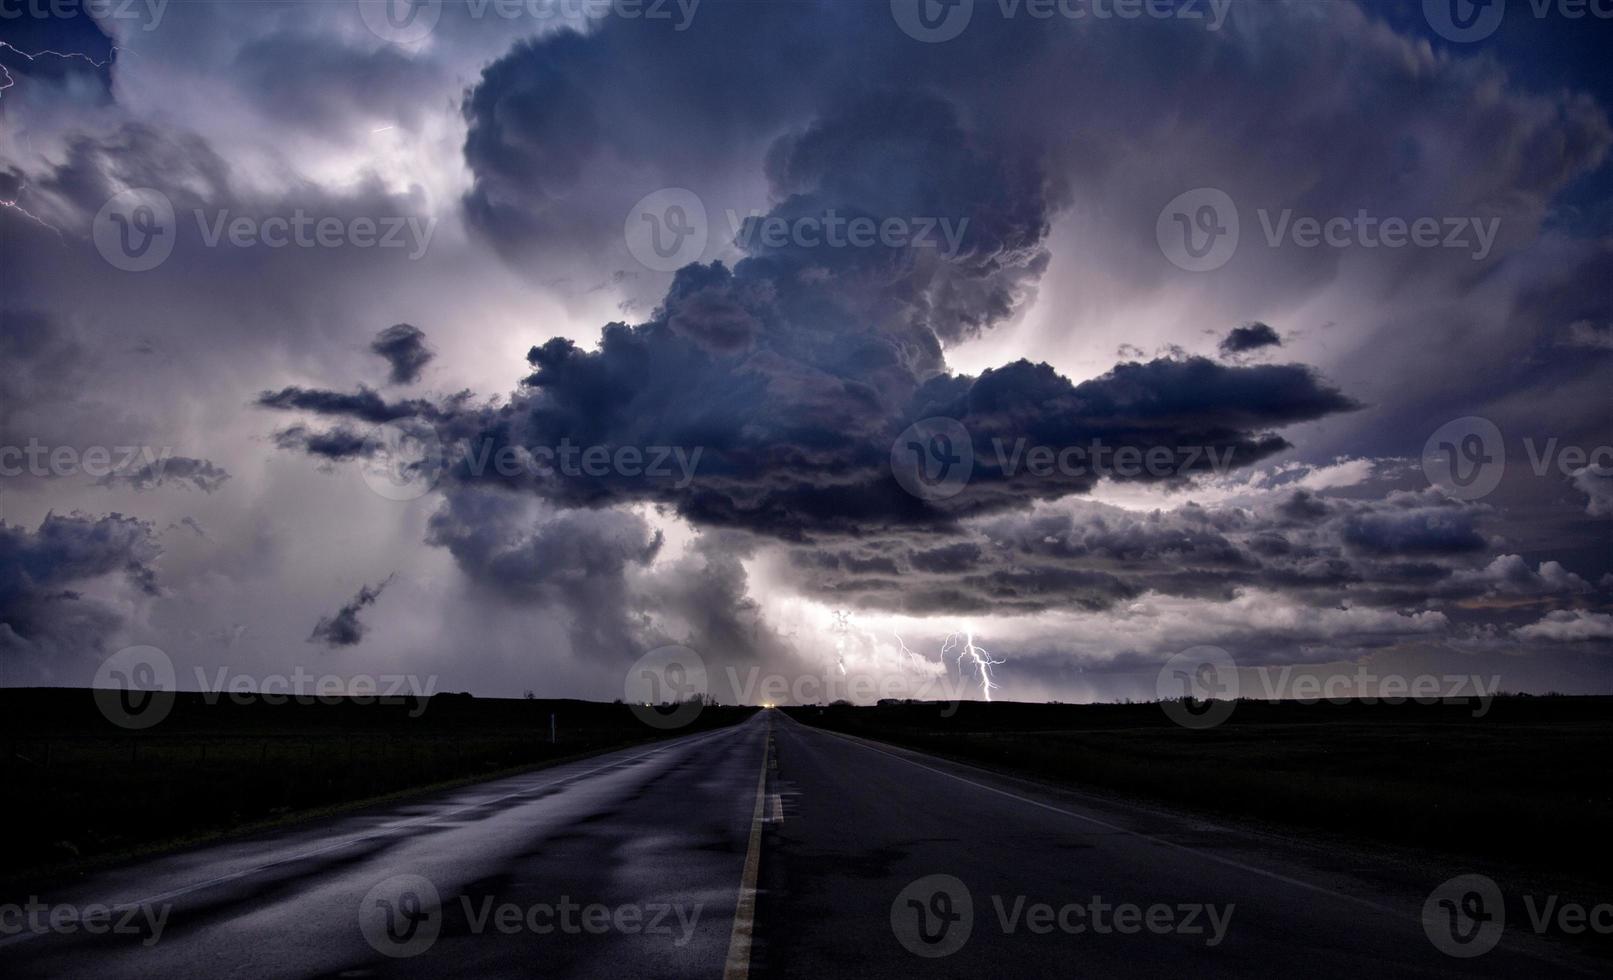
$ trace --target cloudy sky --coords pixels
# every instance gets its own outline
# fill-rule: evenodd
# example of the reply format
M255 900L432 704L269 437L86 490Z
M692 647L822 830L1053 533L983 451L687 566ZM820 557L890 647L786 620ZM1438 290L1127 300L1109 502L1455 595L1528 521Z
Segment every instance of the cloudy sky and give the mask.
M138 643L164 650L187 688L198 675L414 673L475 694L620 697L634 661L669 643L698 652L724 701L735 677L873 678L921 693L985 693L958 633L988 652L999 699L1152 697L1161 665L1183 650L1218 646L1238 664L1332 674L1497 676L1504 690L1613 692L1613 242L1610 20L1524 4L1402 3L867 2L423 3L411 13L380 2L127 2L66 9L5 0L0 15L0 671L5 685L87 684L108 654Z

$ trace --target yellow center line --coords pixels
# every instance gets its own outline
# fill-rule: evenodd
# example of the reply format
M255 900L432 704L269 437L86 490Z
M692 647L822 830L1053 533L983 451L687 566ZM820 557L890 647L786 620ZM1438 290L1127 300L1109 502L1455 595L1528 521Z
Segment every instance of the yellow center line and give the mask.
M725 980L747 980L749 971L754 925L755 900L764 817L765 787L772 742L772 719L769 713L767 737L764 741L764 752L757 785L748 849L738 896L729 949L723 975Z

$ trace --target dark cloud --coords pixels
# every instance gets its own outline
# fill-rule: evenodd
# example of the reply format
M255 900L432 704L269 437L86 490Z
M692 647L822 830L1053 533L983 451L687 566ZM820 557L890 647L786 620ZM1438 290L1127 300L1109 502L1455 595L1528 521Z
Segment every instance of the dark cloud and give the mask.
M1486 541L1477 528L1478 512L1453 508L1408 508L1373 512L1362 511L1349 514L1343 519L1342 540L1349 547L1363 553L1377 555L1436 555L1479 551L1486 547Z
M646 23L629 26L620 18L609 18L585 35L566 30L520 42L485 68L462 105L468 129L463 153L475 179L464 205L470 221L507 251L537 245L594 251L606 235L617 234L632 201L664 182L634 190L646 168L690 174L728 171L739 148L761 145L820 96L816 80L834 58L833 21L844 19L840 4L750 4L755 19L747 28L736 5L703 5L694 28L673 36ZM757 38L792 36L803 47L785 59ZM797 84L780 84L793 73Z
M301 450L314 457L332 460L348 460L372 456L378 449L377 443L364 435L349 428L340 426L324 431L312 430L303 425L293 425L275 432L272 439L279 448Z
M1301 524L1311 524L1327 516L1332 511L1326 500L1304 489L1297 489L1277 506L1276 511L1278 515L1290 522Z
M110 91L111 70L25 78L3 97L8 110L38 91L56 100L15 127L38 147L0 169L0 191L63 230L0 209L0 257L12 303L56 312L9 317L0 333L0 446L36 436L67 446L126 414L138 442L197 418L229 422L246 389L286 417L273 443L327 461L377 455L374 425L418 419L477 457L582 446L700 449L693 477L502 472L454 454L428 540L454 558L473 609L491 603L565 623L575 656L601 661L677 639L731 662L789 655L747 594L746 561L783 555L784 583L844 607L1035 616L1091 609L1137 633L1118 646L1142 658L1158 652L1148 617L1217 620L1261 656L1376 650L1404 630L1439 630L1517 604L1534 620L1553 603L1587 601L1584 583L1606 568L1604 473L1531 481L1532 510L1513 509L1518 465L1487 507L1328 483L1219 504L1126 515L1079 499L1108 480L1159 481L1179 490L1294 449L1303 459L1414 457L1434 419L1491 415L1511 439L1533 430L1588 446L1603 442L1611 247L1573 237L1598 219L1561 199L1606 159L1611 134L1602 107L1562 86L1531 95L1499 60L1430 48L1359 5L1243 5L1225 33L1171 21L1126 30L982 14L948 45L912 43L881 4L706 2L687 32L621 17L510 43L451 3L430 45L378 45L345 8L285 18L273 5L202 5L147 41L141 91L167 85L189 127L51 110ZM186 219L172 259L142 276L110 275L87 239L90 216L122 187L161 187L180 213L398 215L430 211L463 172L424 139L395 142L375 127L442 133L444 112L464 112L467 241L453 233L403 276L378 273L379 252L202 248ZM376 324L455 321L425 293L477 298L462 314L467 345L510 320L506 282L549 287L562 277L631 294L597 339L535 323L526 381L505 398L402 399L349 385ZM1260 246L1256 208L1299 215L1497 215L1503 231L1493 254ZM707 200L712 246L673 277L620 269L623 216L645 192L689 186ZM1179 275L1153 241L1158 208L1187 187L1224 188L1243 210L1244 247L1214 275ZM913 498L891 477L891 447L908 423L937 415L965 424L976 461L968 487L945 501ZM769 243L763 225L831 218L951 220L957 249ZM1091 445L1200 453L1170 474L1034 473L1020 450ZM1247 366L1278 345L1230 336L1226 364L1187 356L1218 325L1295 310L1293 357L1327 364ZM668 558L644 506L663 506L697 526L684 553ZM134 344L175 356L177 367L127 371L113 361ZM283 525L296 497L267 499L243 519L260 528ZM110 607L65 598L51 621L89 620ZM1044 643L1066 665L1087 651L1067 637ZM220 543L254 537L209 510ZM724 208L758 212L727 242ZM953 344L984 340L968 350L969 374L947 365ZM484 277L486 242L513 264ZM1584 629L1566 613L1540 622L1551 633ZM238 456L185 441L239 471ZM301 598L293 625L324 611ZM1126 341L1117 367L1093 357ZM1046 275L1056 225L1060 274ZM209 82L200 98L172 83Z
M151 524L115 513L99 519L76 513L68 516L48 515L35 532L0 521L0 656L7 664L7 680L27 678L36 682L75 676L73 671L104 650L107 642L124 623L124 614L115 606L83 595L76 587L110 576L121 576L136 593L147 596L160 595L153 563L161 553Z
M981 550L978 544L966 541L934 548L915 551L908 557L914 570L927 573L955 573L965 571L981 558Z
M1343 603L1379 608L1413 608L1498 597L1567 601L1591 592L1590 584L1553 560L1531 565L1517 554L1496 554L1485 527L1498 519L1491 508L1452 500L1434 492L1394 492L1378 500L1356 500L1297 491L1266 491L1250 504L1214 507L1186 503L1171 511L1136 512L1074 498L1026 511L1004 513L937 531L891 528L836 551L801 545L790 554L794 583L807 592L850 607L952 615L1028 613L1065 609L1106 610L1148 594L1225 603L1248 591L1279 596L1302 607L1333 607Z
M178 527L182 527L187 528L191 531L198 537L205 540L211 540L211 539L201 524L192 517L186 515L176 524L171 524L170 529Z
M1010 316L1046 265L1044 238L1057 195L1031 144L994 143L969 130L955 105L933 94L885 90L830 104L816 121L773 142L765 164L779 204L756 221L929 215L969 222L959 250L887 245L836 248L797 238L742 234L748 256L734 265L693 263L678 271L652 320L638 325L608 324L593 352L559 337L531 349L525 386L504 404L458 412L416 402L388 403L367 389L354 394L291 388L262 396L260 404L380 423L413 414L434 423L448 442L529 452L563 445L677 447L701 454L694 482L619 474L583 478L498 478L570 507L653 500L671 504L698 525L743 528L789 539L827 533L860 533L888 524L930 524L1092 488L1092 473L1029 478L1000 459L1000 445L1074 446L1100 441L1112 450L1200 451L1175 478L1220 465L1245 466L1288 447L1272 430L1348 410L1355 404L1302 365L1228 367L1195 357L1119 365L1109 375L1075 385L1046 366L1020 361L973 378L947 373L941 346L971 336ZM891 444L909 423L938 415L958 420L973 435L976 475L967 492L943 505L927 505L902 491L890 471ZM460 466L457 479L488 479Z
M92 218L111 197L127 188L150 187L165 191L177 211L239 200L231 183L231 167L210 142L193 132L170 130L146 123L128 122L104 134L75 133L67 139L63 160L29 182L35 189L60 201L74 224L87 232Z
M561 619L572 659L618 671L646 651L668 644L686 645L703 657L714 693L730 702L736 698L727 668L742 672L757 667L806 669L789 643L768 623L751 595L743 560L756 556L755 542L745 535L710 531L696 536L676 559L665 559L663 537L639 515L618 509L554 509L528 495L487 487L455 486L429 522L428 541L449 551L462 573L477 586L477 600L511 607L540 609Z
M414 416L433 424L452 456L450 482L520 490L567 510L649 501L669 505L699 527L743 530L790 541L870 535L894 528L941 529L962 519L1088 491L1102 478L1180 481L1215 469L1249 466L1290 446L1275 430L1354 409L1357 404L1303 365L1229 366L1186 356L1117 365L1109 374L1075 384L1046 365L1020 361L972 376L949 373L941 350L1012 316L1047 266L1044 237L1064 189L1048 173L1035 139L994 139L953 101L932 92L884 88L822 101L814 117L771 141L763 166L777 204L741 229L738 263L695 263L678 270L652 318L637 325L607 324L593 351L558 337L529 351L530 375L509 399L477 406L388 401L362 387L356 394L300 388L264 393L259 405L373 424ZM614 26L586 39L559 37L521 47L488 71L466 110L473 122L466 154L480 173L470 210L495 235L518 210L543 209L544 180L570 180L567 165L522 170L522 191L493 196L488 178L561 137L548 131L556 112L581 130L564 129L566 152L590 153L592 90L560 109L554 92L526 93L529 75L560 82L593 47L610 47ZM956 420L969 432L974 474L965 492L945 501L922 501L903 490L891 470L892 445L908 425L933 416ZM790 227L831 217L951 219L964 233L954 249L874 242L867 247L831 247L795 236L773 239L757 230L771 220ZM672 447L695 463L690 473L495 471L485 461L505 453L527 460L563 447ZM1093 447L1111 452L1163 452L1173 463L1165 473L1036 472L1020 458L1025 447ZM362 451L341 425L323 433L293 426L276 439L328 458L351 458ZM1022 603L1040 602L1024 575L994 571L997 594ZM1103 576L1074 575L1064 585L1123 595ZM454 549L479 535L436 529L433 540ZM887 558L863 567L892 573Z
M782 136L768 151L766 169L773 194L781 202L748 230L762 241L752 254L793 264L867 295L867 312L925 325L944 345L974 336L1011 315L1050 261L1043 242L1062 193L1061 184L1045 170L1034 146L999 143L966 127L957 104L931 94L892 89L861 94L853 101L832 107L803 131ZM912 220L932 243L915 247L825 248L793 241L780 248L768 248L766 236L756 231L769 219L795 224L803 219L826 220L832 215L846 221L862 218L880 227L886 219ZM945 241L949 227L956 240Z
M364 608L374 604L390 581L390 577L373 586L363 585L355 596L332 615L319 618L308 638L309 643L320 643L331 648L354 646L361 642L368 628L357 617Z
M753 354L720 356L673 332L664 320L635 327L607 326L599 350L588 353L561 339L533 349L527 386L492 408L422 409L449 447L465 446L450 474L456 480L520 487L566 507L650 500L669 504L698 525L737 527L787 539L866 532L888 526L945 524L965 516L1091 490L1101 475L1089 469L1040 472L1023 455L1026 446L1164 452L1170 462L1165 472L1115 470L1114 479L1175 479L1258 462L1289 445L1270 430L1352 409L1355 404L1300 365L1227 367L1202 359L1119 365L1112 373L1075 385L1046 366L1020 362L973 377L943 375L917 386L873 346L861 357L841 357L844 345L804 349L781 317ZM931 505L902 491L891 470L891 445L911 421L936 415L956 419L970 432L975 457L972 481L958 497ZM563 446L674 447L701 454L688 483L676 468L660 476L618 471L498 475L487 458L504 450L526 454ZM260 404L377 422L403 418L406 405L389 405L372 392L342 393L289 389L260 398ZM340 428L322 435L301 428L281 432L281 444L347 459L360 451ZM818 364L786 359L780 349L815 358Z
M357 392L350 394L288 386L278 391L266 391L260 394L256 402L261 407L349 417L375 425L413 417L432 419L440 414L437 404L420 398L390 402L373 390L361 386Z
M742 528L787 539L937 523L1091 489L1098 477L1088 472L1031 478L1002 461L1000 447L1024 442L1058 448L1100 441L1111 450L1200 451L1174 478L1210 469L1210 452L1230 467L1247 465L1289 447L1273 430L1352 409L1355 403L1302 366L1228 367L1186 356L1118 366L1111 374L1076 386L1046 366L1019 361L972 378L947 373L941 349L1014 315L1046 267L1048 224L1068 190L1048 169L1043 135L1006 126L1014 114L980 110L1001 97L950 71L945 95L903 87L899 72L882 67L850 96L831 81L815 91L793 71L762 58L744 86L728 85L732 59L680 58L663 83L630 104L618 101L623 80L601 72L643 71L665 58L640 29L611 24L585 38L561 35L519 46L486 72L467 103L467 159L478 177L466 206L474 222L501 242L546 235L600 158L731 153L746 137L734 125L749 114L786 109L784 131L765 148L764 169L775 205L741 226L736 243L747 255L737 263L690 264L678 272L652 320L637 326L607 324L595 352L558 339L532 348L527 386L505 405L452 419L453 438L527 450L558 445L671 445L702 450L700 473L688 488L640 477L526 481L542 495L570 507L649 499L670 503L698 525ZM972 434L976 476L966 492L943 504L927 504L903 494L889 472L890 445L909 423L934 415L957 419ZM774 242L761 232L770 222L788 227L834 217L951 219L965 230L957 250L905 247L830 248L792 236ZM786 23L804 16L795 5L718 5L689 45L718 45L734 31L751 38L795 36L758 31L757 18ZM681 135L655 140L666 121L647 118L644 130L627 123L683 88L701 96L676 115ZM808 48L826 36L821 18L862 18L866 11L816 7ZM886 30L896 60L929 57ZM960 56L989 59L994 40L987 36Z
M744 252L779 256L803 275L831 274L886 293L887 315L910 318L945 340L967 337L1011 314L1047 264L1044 240L1053 212L1065 195L1063 173L1048 168L1041 136L1003 130L1011 85L986 87L896 31L887 10L863 4L755 4L703 3L697 25L671 39L657 26L614 19L583 36L562 32L521 44L486 69L467 97L465 159L475 178L464 204L469 222L507 253L577 254L617 262L622 221L636 199L661 187L688 186L703 195L714 250L737 238ZM898 219L940 247L859 249L759 247L765 226L803 220ZM761 200L731 196L736 183L753 183L758 162L769 186L768 207L749 213ZM1016 28L1022 54L1046 48L1046 39ZM985 63L993 56L973 47L966 57ZM956 233L949 247L939 229L941 222ZM857 47L839 43L847 35L863 39Z
M186 362L227 360L247 349L263 352L320 349L326 364L340 356L319 346L330 338L327 317L358 320L374 315L375 289L419 295L425 267L439 221L420 185L398 190L371 170L362 170L333 187L310 181L288 164L241 158L240 145L186 130L132 121L63 133L59 151L27 158L23 204L41 220L35 223L13 209L0 209L0 256L16 289L8 302L46 310L79 333L95 335L94 353L114 349L101 334L103 321L120 318L126 332L114 347L184 352ZM164 194L174 207L173 253L137 280L113 278L92 237L94 215L117 194L128 188L149 188ZM247 246L231 243L236 228L258 228L272 240L281 221L292 242L284 248L248 236ZM334 239L311 240L313 228L347 229ZM191 379L190 388L209 388L206 371ZM343 352L373 339L343 338Z
M639 516L615 510L549 510L529 498L494 488L454 487L428 524L427 542L449 550L460 570L486 594L514 603L537 603L554 609L564 617L573 655L611 663L642 649L641 636L647 625L631 596L631 574L648 566L660 549L663 540Z
M1254 322L1231 330L1217 347L1223 356L1233 356L1245 354L1266 347L1281 346L1281 337L1273 328L1264 323Z
M231 477L226 469L208 460L179 456L167 456L141 464L133 469L113 471L99 481L102 486L126 486L138 491L150 490L168 483L193 487L209 494L217 490Z
M579 585L620 578L628 565L646 566L658 552L662 540L641 518L625 512L580 510L543 514L521 499L498 489L466 489L453 492L430 520L427 542L448 549L466 573L491 589L513 596L540 596L588 607L593 596L575 590Z
M424 332L410 324L400 323L379 332L370 347L371 351L385 359L390 366L390 381L394 384L413 384L418 378L425 365L436 355L426 344Z

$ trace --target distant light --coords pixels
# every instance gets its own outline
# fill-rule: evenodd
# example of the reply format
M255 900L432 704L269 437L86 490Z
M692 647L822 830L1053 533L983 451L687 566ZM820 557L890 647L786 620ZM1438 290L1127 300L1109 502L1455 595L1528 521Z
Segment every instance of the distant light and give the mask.
M773 703L765 703L761 706L765 709L771 709L775 707Z

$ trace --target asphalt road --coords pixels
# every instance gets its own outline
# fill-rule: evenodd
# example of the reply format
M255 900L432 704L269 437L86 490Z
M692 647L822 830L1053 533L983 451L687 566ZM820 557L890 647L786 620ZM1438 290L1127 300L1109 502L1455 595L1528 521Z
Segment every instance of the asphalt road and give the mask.
M812 729L781 716L776 727L777 791L784 818L765 839L755 962L757 971L799 976L805 963L824 976L1047 977L1385 977L1606 975L1562 950L1508 929L1499 945L1477 957L1452 957L1436 947L1423 927L1422 906L1443 879L1372 856L1223 828L1194 818L1003 777L918 753ZM943 935L942 918L959 917Z
M1507 929L1499 947L1473 959L1438 950L1423 927L1422 908L1432 886L1407 869L1146 809L1009 779L930 757L808 728L777 711L762 711L738 726L119 867L42 895L35 909L0 910L0 974L9 977L459 977L1028 976L1550 976L1593 971L1561 949Z
M740 726L619 752L249 839L192 850L119 868L39 898L51 906L82 910L93 903L120 907L111 924L122 924L129 907L153 910L130 918L131 935L26 931L0 944L0 977L144 978L525 977L720 977L724 970L753 821L768 726L759 714ZM157 941L150 943L151 923L171 904Z

